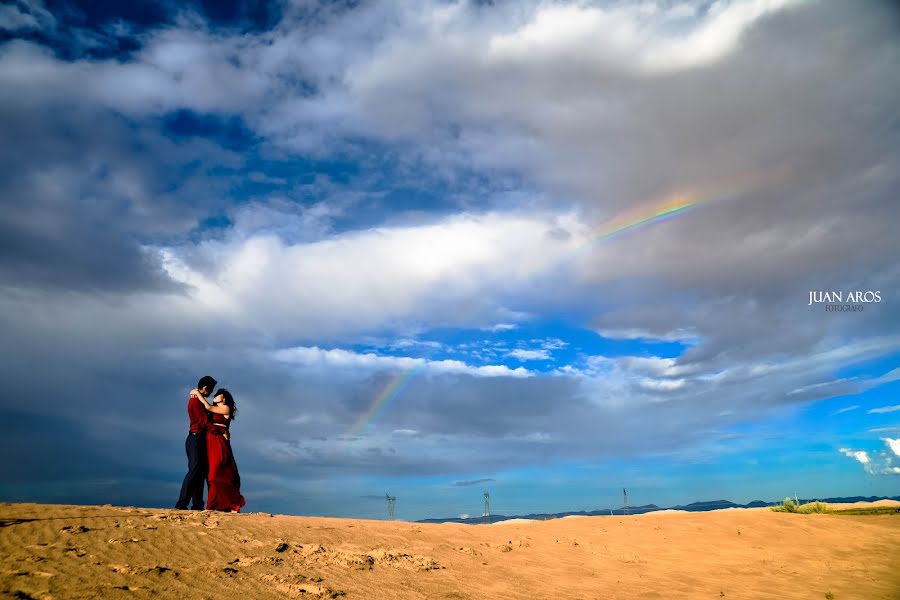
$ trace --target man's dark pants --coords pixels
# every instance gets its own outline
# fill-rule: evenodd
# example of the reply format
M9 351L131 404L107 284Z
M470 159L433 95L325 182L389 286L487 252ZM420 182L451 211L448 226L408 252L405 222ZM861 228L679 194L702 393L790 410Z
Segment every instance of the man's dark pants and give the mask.
M201 510L205 507L203 502L204 486L208 471L208 465L206 447L206 436L204 431L195 434L189 433L185 443L185 447L188 460L188 471L183 481L179 498L176 505L176 509L187 509L189 500L191 502L191 508L195 510Z

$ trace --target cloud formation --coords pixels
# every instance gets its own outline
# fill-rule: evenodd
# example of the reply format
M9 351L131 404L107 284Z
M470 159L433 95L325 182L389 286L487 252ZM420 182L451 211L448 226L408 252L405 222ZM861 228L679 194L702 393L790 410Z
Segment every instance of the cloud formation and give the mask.
M873 456L864 450L852 450L845 448L841 448L840 452L849 458L853 458L862 464L866 473L870 475L900 475L900 466L894 466L897 457L900 457L900 438L896 439L890 438L881 438L887 447L887 451L882 451Z
M864 8L833 3L750 0L712 3L371 3L346 7L314 2L286 2L269 28L223 28L187 8L155 26L71 24L36 1L20 1L0 8L0 87L17 92L0 96L0 196L9 208L0 214L0 315L5 391L0 403L24 424L47 423L39 445L53 447L53 431L70 430L85 449L81 481L131 471L176 481L182 397L200 373L211 372L237 390L242 412L236 446L263 498L310 480L308 498L322 506L330 477L427 477L501 484L503 470L649 456L688 460L764 450L771 440L753 431L794 411L853 394L842 420L890 418L897 407L865 395L897 385L899 271L896 266L900 149L896 111L900 49L890 3L866 2ZM883 301L855 314L831 314L806 303L810 290L880 290ZM891 473L893 458L831 438L832 447L878 473ZM351 429L385 387L412 370L416 373L363 429ZM47 481L61 481L47 456L36 454L32 464L4 465L16 482L42 472ZM697 201L664 221L652 217L663 202L687 198ZM655 221L607 238L609 223ZM49 373L54 393L35 389L35 373ZM860 421L861 430L873 436L892 423Z

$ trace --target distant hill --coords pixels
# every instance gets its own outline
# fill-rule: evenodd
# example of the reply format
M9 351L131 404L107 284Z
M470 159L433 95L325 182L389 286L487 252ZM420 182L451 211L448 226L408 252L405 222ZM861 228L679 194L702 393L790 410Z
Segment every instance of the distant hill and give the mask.
M731 508L744 508L748 506L739 505L727 500L714 500L716 501L697 502L686 505L680 505L671 507L672 509L679 510L698 512ZM759 501L754 502L760 502L764 507L766 504Z
M588 511L573 511L558 513L535 513L523 515L503 515L497 514L491 515L490 521L494 523L506 520L516 519L546 520L574 516L620 516L626 513L623 507L614 509L599 509ZM773 506L781 502L768 502L756 500L746 504L738 504L724 500L703 501L668 507L668 509L696 512L702 512L730 508L755 508ZM877 496L864 497L860 496L853 497L831 498L799 499L801 504L817 501L834 503L872 502L884 499L900 501L900 496L891 497ZM457 518L451 517L418 520L422 523L450 523L478 524L484 522L483 517ZM627 514L641 514L665 509L654 504L629 507Z

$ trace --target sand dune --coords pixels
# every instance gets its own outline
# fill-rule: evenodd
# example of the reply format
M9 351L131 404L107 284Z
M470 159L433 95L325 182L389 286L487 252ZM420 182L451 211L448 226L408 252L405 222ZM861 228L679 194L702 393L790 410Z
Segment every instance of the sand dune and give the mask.
M4 504L0 506L0 595L12 598L196 598L250 600L255 598L462 599L490 598L641 599L701 598L764 599L900 599L900 515L798 515L751 509L695 513L653 513L632 517L592 517L507 523L502 527L199 512L99 506Z

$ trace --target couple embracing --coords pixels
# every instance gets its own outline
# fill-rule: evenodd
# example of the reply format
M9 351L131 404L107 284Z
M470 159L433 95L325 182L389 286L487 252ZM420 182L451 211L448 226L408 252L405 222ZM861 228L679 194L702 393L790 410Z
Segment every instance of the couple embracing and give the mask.
M238 512L245 503L245 499L240 493L240 477L230 444L230 425L235 419L237 410L232 394L222 387L213 394L217 381L209 376L204 376L199 381L196 389L191 391L187 409L190 422L189 432L185 444L188 461L188 471L184 479L176 508L184 510L190 501L192 510L203 510L204 481L208 483L208 496L205 508L211 510ZM212 403L207 400L210 396L214 399Z

